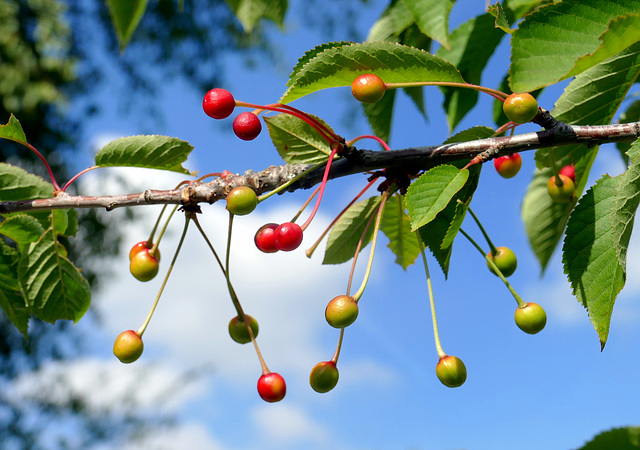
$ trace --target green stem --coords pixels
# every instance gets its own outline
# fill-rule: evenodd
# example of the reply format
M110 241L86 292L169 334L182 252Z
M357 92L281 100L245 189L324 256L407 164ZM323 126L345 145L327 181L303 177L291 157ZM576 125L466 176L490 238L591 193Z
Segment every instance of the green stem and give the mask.
M334 364L337 364L341 349L342 343L343 343L344 333L345 328L341 328L340 331L337 347L335 352L331 360Z
M355 253L352 261L346 293L346 295L350 295L351 287L356 265L363 242L369 228L375 216L372 214L369 218L356 247ZM378 197L377 202L376 208L378 206L380 201L381 201L381 197Z
M445 82L408 82L404 83L385 83L387 88L413 87L428 86L443 86L465 88L474 90L488 94L500 101L504 101L508 96L506 93L493 89L467 83Z
M229 285L231 284L230 279L229 269L230 265L230 255L231 247L232 231L234 214L230 212L229 213L228 231L227 242L225 262L225 276Z
M519 307L523 307L527 304L518 294L504 276L500 270L489 256L485 254L484 250L461 228L460 231L474 246L482 255L486 259L487 263L498 277L502 280L505 285L509 290L518 304Z
M440 360L441 359L447 356L442 347L438 329L437 318L435 308L435 304L432 285L431 279L426 256L424 246L420 237L416 235L419 245L427 279L428 293L430 302L430 306L434 333L434 337L436 349Z
M144 333L158 304L160 298L162 294L171 273L177 259L177 257L180 251L185 238L190 220L189 215L186 215L185 223L184 227L179 243L161 286L159 291L150 311L147 316L144 322L137 332L137 333L141 338Z
M166 221L165 222L161 230L157 240L150 252L155 258L157 249L164 234L174 214L178 210L179 205L175 205ZM162 210L150 235L149 241L153 242L153 237L157 229L160 220L167 206L168 205L164 205Z
M481 223L478 217L477 217L469 206L467 209L475 221L483 235L489 246L493 255L497 255L498 252Z

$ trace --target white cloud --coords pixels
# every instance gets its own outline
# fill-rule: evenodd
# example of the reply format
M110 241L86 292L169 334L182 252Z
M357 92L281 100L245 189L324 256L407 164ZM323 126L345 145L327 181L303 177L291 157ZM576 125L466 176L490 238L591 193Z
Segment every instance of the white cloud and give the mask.
M296 442L312 442L317 443L328 442L329 438L329 434L327 430L312 419L301 409L288 404L267 405L266 404L255 407L252 412L252 418L255 424L269 440L278 443L286 442L290 445Z
M140 449L153 450L166 450L185 449L208 450L220 450L226 448L216 440L201 424L191 422L178 425L167 430L157 430L144 437L145 438L123 446L123 450L136 450Z

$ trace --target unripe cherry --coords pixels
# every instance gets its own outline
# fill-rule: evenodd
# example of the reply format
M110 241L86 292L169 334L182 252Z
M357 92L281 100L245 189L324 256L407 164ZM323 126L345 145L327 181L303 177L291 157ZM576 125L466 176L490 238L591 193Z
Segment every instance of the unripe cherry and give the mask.
M116 339L114 343L113 350L114 355L123 363L131 363L137 360L143 352L143 342L140 336L133 330L128 330L121 333Z
M461 359L455 356L447 355L440 359L436 366L436 373L438 378L445 386L453 388L461 386L466 381L467 375L466 367Z
M504 156L494 159L494 166L498 173L504 178L511 178L515 176L519 171L522 165L522 159L519 153L515 153L513 154Z
M326 361L318 363L314 366L310 374L310 385L317 393L325 393L330 391L336 386L339 379L339 373L335 363L332 361Z
M135 278L144 282L149 281L155 277L159 270L159 263L157 258L151 255L149 250L143 250L134 255L130 262L130 271Z
M518 327L523 331L529 334L535 334L541 331L545 327L547 320L546 312L539 304L531 302L525 304L527 305L517 307L515 313L515 320Z
M299 247L303 239L303 232L300 226L292 222L286 222L281 224L276 228L274 233L275 241L275 245L279 250L286 251L292 251Z
M567 203L571 201L575 193L575 185L573 181L569 177L565 175L559 174L558 176L563 183L559 186L556 182L556 177L555 175L550 178L547 183L548 192L553 201L557 203Z
M143 241L136 243L131 249L129 255L130 260L138 253L144 250L148 251L152 248L152 244L151 244L147 241ZM157 248L154 255L160 262L160 252Z
M233 130L237 137L243 140L247 141L255 139L260 134L262 127L260 120L257 115L251 112L242 112L233 120Z
M254 238L254 242L257 248L261 251L265 253L274 253L278 251L278 247L276 246L275 235L275 230L279 225L275 223L269 223L262 226L256 233Z
M353 297L346 295L339 295L332 299L328 304L325 310L325 318L330 325L335 328L344 328L352 324L357 319L359 312L358 304Z
M361 102L366 103L376 103L383 97L386 90L386 85L380 77L374 74L364 74L359 76L352 82L351 87L352 93L355 98Z
M507 247L496 247L496 253L490 252L487 255L489 259L491 259L498 268L503 275L503 276L508 277L514 273L517 267L517 259L515 254L512 250ZM487 264L492 273L497 274L487 262Z
M266 373L259 378L257 386L260 397L267 402L277 402L283 399L286 393L286 386L285 381L282 376L277 373Z
M227 196L226 201L227 202L226 209L236 215L246 215L252 212L256 207L258 203L257 195L254 190L247 186L240 186L231 190Z
M228 330L231 337L234 341L241 344L245 344L251 342L251 337L247 328L246 323L237 316L232 318L228 325ZM256 319L249 315L245 315L248 321L254 337L255 339L258 335L259 327L258 323Z
M223 119L229 116L233 113L235 106L235 101L231 93L224 89L216 88L207 92L203 99L203 111L209 116L215 119Z
M503 103L503 111L509 120L518 124L521 124L529 122L535 118L539 110L537 100L531 95L527 93L517 94L515 93L508 96Z

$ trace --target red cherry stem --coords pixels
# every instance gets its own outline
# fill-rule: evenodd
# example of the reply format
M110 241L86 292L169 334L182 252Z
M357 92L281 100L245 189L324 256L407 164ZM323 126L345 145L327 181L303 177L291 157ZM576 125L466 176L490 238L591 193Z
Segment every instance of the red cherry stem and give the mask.
M387 88L415 87L424 86L443 86L465 88L474 90L488 94L500 101L504 102L504 100L509 96L506 93L493 89L467 83L447 82L407 82L405 83L385 83Z
M100 168L100 166L92 166L90 167L85 169L80 172L67 181L61 189L62 191L66 191L67 188L81 176L84 174L96 169Z
M427 261L426 254L422 240L417 233L415 235L418 242L423 263L425 270L427 281L428 290L434 335L436 350L440 360L441 359L447 356L442 347L438 328L434 297L431 279Z
M148 314L147 317L141 327L138 329L137 334L142 337L149 323L158 304L160 298L162 294L172 271L185 238L188 228L190 220L190 216L188 213L185 217L185 223L182 234L170 265L165 276L159 291L153 304L151 309Z
M320 186L319 186L315 188L313 192L302 206L294 216L291 220L291 222L295 222L317 194L320 190Z
M350 147L351 146L358 141L362 139L371 139L375 140L381 144L385 151L389 151L391 150L388 144L384 140L377 136L373 135L361 135L349 141L347 141L346 145Z
M360 193L356 195L352 201L338 214L311 247L305 251L306 256L310 258L322 240L335 224L354 203L373 185L373 183L377 181L378 177L376 177L370 181Z
M509 290L518 304L519 307L524 307L526 303L518 294L504 276L500 270L494 262L489 256L485 254L484 250L461 228L460 231L471 243L481 254L485 259L487 263L498 277L502 280L505 285Z
M491 253L495 256L498 252L496 248L485 230L477 216L474 213L470 207L467 207L468 212L469 212L478 226L489 246L491 250Z
M56 180L52 170L50 166L42 154L32 145L27 142L19 140L13 139L7 137L6 139L8 139L20 144L26 147L34 153L41 161L44 165L49 175L54 188L54 193L62 190L58 184Z
M310 224L315 216L319 208L323 195L328 179L329 174L332 162L339 149L343 146L341 145L332 145L332 150L328 160L326 166L319 192L314 208L306 222L302 226L301 224L301 229L304 231Z

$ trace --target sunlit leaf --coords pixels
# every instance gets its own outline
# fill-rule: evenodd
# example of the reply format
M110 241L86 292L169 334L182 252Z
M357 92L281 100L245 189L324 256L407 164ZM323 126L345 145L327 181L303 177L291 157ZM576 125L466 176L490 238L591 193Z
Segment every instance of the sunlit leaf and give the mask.
M384 211L381 224L381 229L390 241L388 246L396 256L396 263L406 270L409 265L413 264L420 253L420 247L416 233L411 231L411 223L405 211L404 202L402 197L398 195L394 195L387 200Z
M277 114L277 115L265 118L271 139L279 154L287 163L294 164L298 163L313 164L327 161L331 151L330 147L327 141L320 135L316 129L303 120L288 114ZM315 119L324 124L330 129L326 123L318 118Z

